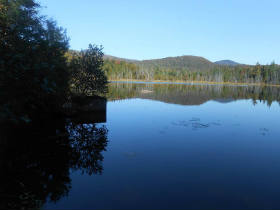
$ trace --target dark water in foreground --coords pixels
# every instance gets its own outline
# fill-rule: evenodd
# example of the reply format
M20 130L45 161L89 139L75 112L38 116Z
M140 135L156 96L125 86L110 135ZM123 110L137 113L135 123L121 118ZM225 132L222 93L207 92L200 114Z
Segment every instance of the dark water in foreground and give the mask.
M280 209L280 203L280 132L279 128L280 112L280 88L213 86L207 86L143 84L133 84L117 83L110 84L108 98L106 116L97 120L92 119L92 123L74 122L69 120L42 122L33 127L15 130L11 133L6 129L1 133L8 134L2 137L0 162L1 184L0 196L3 202L9 202L15 206L38 207L45 209Z

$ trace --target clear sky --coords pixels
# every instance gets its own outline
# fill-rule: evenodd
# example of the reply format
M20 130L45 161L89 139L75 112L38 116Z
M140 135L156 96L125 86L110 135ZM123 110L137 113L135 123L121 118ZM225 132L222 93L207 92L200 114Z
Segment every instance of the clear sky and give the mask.
M87 48L89 43L103 45L105 54L132 59L148 59L172 56L191 55L201 56L213 61L225 59L230 59L241 63L252 64L258 62L265 64L272 62L280 63L280 0L164 0L60 0L38 0L43 7L41 13L56 20L59 25L67 29L67 33L71 40L70 44L72 49L78 50Z

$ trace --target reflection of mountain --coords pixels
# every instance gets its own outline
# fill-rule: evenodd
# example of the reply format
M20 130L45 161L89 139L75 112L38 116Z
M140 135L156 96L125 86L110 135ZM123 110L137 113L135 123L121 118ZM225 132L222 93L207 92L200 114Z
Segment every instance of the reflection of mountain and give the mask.
M215 99L216 102L223 103L229 103L235 100L236 99L230 98L228 99Z
M185 93L178 91L173 91L169 93L165 92L156 92L156 91L148 94L144 94L140 93L140 94L136 96L139 98L148 99L160 101L167 103L175 104L188 105L197 105L202 104L206 102L211 99L207 93L202 93L198 96L195 92L185 92Z
M81 121L77 124L68 119L39 119L28 125L1 125L0 131L0 209L39 209L48 201L54 202L67 195L71 187L70 170L81 170L86 173L90 174L97 173L102 173L103 168L102 165L103 157L102 152L106 150L107 142L107 130L105 126L99 126L93 123L89 124L85 124ZM90 122L94 122L93 117Z
M164 102L169 103L185 105L199 105L204 103L210 100L214 100L221 103L227 103L239 99L251 99L254 101L258 100L265 101L269 105L274 101L280 102L280 92L278 87L245 86L233 86L211 85L197 85L175 84L163 84L141 83L111 83L109 86L109 90L108 99L112 100L130 98L139 98L155 100Z

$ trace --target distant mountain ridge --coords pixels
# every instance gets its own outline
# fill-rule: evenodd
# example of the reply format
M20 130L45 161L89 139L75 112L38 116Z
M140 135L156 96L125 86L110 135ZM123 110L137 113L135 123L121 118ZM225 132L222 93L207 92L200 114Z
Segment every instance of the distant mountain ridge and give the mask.
M130 59L122 58L114 56L108 55L105 54L103 57L104 59L113 60L117 60L122 61L136 63L134 62L139 62L139 60L134 59Z
M221 60L219 61L213 62L219 65L223 65L232 66L243 65L241 64L231 60Z
M202 57L197 56L185 55L184 56L170 57L159 59L144 60L139 62L138 64L148 68L152 68L156 67L163 68L167 68L181 70L193 70L197 69L202 70L206 70L212 68L216 66L216 64Z
M224 66L224 65L231 66L242 65L232 60L224 60L213 62L210 61L203 57L198 56L188 55L172 57L168 57L159 59L139 60L121 58L109 55L104 55L104 59L115 60L122 61L130 63L133 63L143 68L148 69L157 68L155 67L167 69L186 70L192 71L193 70L200 70L205 71L211 69L215 67Z

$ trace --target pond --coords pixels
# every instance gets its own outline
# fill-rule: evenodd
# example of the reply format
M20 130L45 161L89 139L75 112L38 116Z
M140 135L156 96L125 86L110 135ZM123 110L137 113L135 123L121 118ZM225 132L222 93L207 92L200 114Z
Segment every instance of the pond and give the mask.
M110 83L106 112L102 120L83 123L74 123L70 120L47 122L41 122L34 128L20 130L2 138L1 161L2 186L1 199L11 205L22 205L48 209L277 209L280 205L279 197L280 193L280 132L279 128L280 112L280 89L275 87L207 85L140 83ZM23 142L23 137L29 137L29 143ZM16 192L18 197L11 197Z

